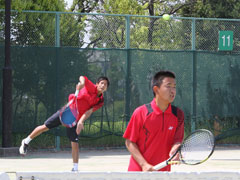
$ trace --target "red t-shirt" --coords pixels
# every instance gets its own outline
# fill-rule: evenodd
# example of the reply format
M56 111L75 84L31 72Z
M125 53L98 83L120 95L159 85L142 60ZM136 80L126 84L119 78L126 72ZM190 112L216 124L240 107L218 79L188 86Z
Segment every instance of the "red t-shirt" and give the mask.
M169 153L172 147L172 145L178 142L182 142L184 134L184 115L183 111L177 108L177 118L172 112L172 108L171 103L164 113L161 111L156 104L155 99L152 100L151 105L153 112L149 113L145 104L137 108L134 112L123 136L124 138L136 143L141 153L148 163L154 166L163 161L167 160L169 157ZM128 171L143 171L139 165L131 155ZM160 170L162 171L170 171L170 165Z
M97 94L97 92L98 94L96 85L91 82L86 76L84 76L85 80L85 86L80 90L78 95L77 98L77 106L79 114L78 115L77 120L79 120L82 115L87 111L92 108L93 108L93 112L97 110L103 106L104 102L104 99L102 94L99 98ZM69 97L69 102L75 96L74 94L70 94Z

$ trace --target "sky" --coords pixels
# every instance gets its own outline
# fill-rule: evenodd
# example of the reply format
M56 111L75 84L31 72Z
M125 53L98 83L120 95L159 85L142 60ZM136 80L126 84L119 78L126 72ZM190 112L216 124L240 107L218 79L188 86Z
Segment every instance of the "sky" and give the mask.
M73 2L73 0L63 0L67 3L67 7L70 8Z

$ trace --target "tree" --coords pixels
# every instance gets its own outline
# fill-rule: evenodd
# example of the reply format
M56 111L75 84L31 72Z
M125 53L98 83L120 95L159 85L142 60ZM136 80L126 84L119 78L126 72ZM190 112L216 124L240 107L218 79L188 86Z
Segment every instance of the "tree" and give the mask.
M85 13L89 13L93 12L97 10L99 6L102 1L103 0L73 0L73 3L70 9L70 11L75 12Z
M13 0L11 4L11 9L14 10L22 11L23 10L28 10L45 11L64 11L65 6L64 0ZM0 9L5 9L5 5L4 1L0 1Z
M232 18L236 19L240 17L239 10L240 12L240 2L235 0L203 0L205 1L199 0L188 0L186 1L190 4L187 6L185 6L180 10L179 15L186 17L195 17L214 18Z

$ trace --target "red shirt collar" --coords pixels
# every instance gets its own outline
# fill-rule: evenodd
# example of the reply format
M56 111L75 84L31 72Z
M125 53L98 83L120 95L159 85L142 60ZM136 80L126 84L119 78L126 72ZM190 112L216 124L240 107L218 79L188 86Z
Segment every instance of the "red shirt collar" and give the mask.
M97 96L101 99L103 99L103 94L100 95L102 96Z
M102 92L101 96L99 96L97 95L98 93L97 88L96 86L96 91L95 92L97 96L99 98L100 98L101 102L103 99L103 94Z
M151 103L151 105L153 109L153 110L156 114L167 113L171 113L172 111L171 105L170 103L168 107L165 111L164 113L159 107L158 107L156 103L156 99L154 98Z

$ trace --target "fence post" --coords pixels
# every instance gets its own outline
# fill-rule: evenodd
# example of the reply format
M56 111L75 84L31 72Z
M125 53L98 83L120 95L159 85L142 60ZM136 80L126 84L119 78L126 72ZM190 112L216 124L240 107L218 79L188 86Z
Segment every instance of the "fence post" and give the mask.
M59 95L58 90L59 89L58 86L59 83L58 78L59 80L58 76L59 72L58 71L59 67L58 69L59 63L59 57L58 53L59 55L60 41L60 13L56 13L55 16L55 40L56 56L56 81L55 81L56 83L55 88L56 86L55 92L56 90L55 94L56 106L56 111L59 108L58 93ZM57 135L55 137L55 146L57 151L61 150L60 149L60 136L57 134L59 134L59 130L60 130L58 126L56 129L56 133Z
M2 89L3 87L2 94L2 147L11 147L12 145L12 136L11 138L12 132L12 109L13 105L12 100L12 84L13 82L11 60L11 38L10 40L11 34L11 1L4 1L6 2L5 7L6 7L5 14L5 60L3 69L2 73Z
M130 47L130 16L126 16L125 18L126 34L126 40L125 45L126 53L126 74L125 81L126 79L125 86L125 104L125 117L126 125L128 124L130 117L130 98L131 90L130 86L131 80L131 68Z
M197 84L196 73L197 69L196 56L196 47L195 43L196 41L195 30L196 24L196 20L194 17L192 20L192 100L191 117L191 132L195 131L196 119L196 92Z

